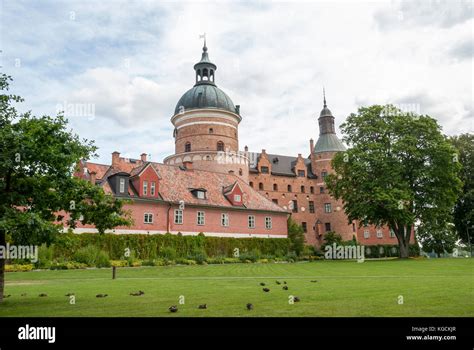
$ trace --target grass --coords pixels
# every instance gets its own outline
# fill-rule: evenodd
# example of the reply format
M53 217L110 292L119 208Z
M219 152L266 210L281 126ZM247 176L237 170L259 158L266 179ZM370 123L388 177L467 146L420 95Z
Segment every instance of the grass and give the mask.
M245 264L118 268L116 281L111 279L111 269L70 270L66 271L38 271L7 273L5 294L12 294L0 306L0 316L160 316L392 316L396 317L409 316L474 316L474 259L451 259L397 260L368 261L361 263L346 261L320 261L308 263L280 264ZM302 302L289 304L289 295L299 296ZM76 303L71 305L65 293L75 293ZM173 315L167 311L170 305L178 305L179 311ZM276 284L276 280L288 282L289 291ZM264 282L271 291L267 293L263 292L259 282ZM141 296L130 296L129 293L142 290L146 293ZM197 306L205 302L209 309L199 310ZM254 304L254 310L246 311L246 303ZM108 294L108 298L95 298L98 293ZM184 296L184 305L179 304L179 296ZM398 304L399 296L403 296L403 304ZM39 293L46 293L48 297L39 297Z

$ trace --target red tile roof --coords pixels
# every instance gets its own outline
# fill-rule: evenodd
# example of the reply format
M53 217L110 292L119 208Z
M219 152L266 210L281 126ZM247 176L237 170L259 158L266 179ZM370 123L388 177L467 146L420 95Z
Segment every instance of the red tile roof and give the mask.
M161 164L162 163L151 163L157 172L160 178L159 194L164 201L178 203L182 200L186 204L218 206L223 207L236 208L225 197L224 192L233 186L237 182L240 186L243 192L243 203L246 208L256 210L262 210L280 212L288 212L271 201L255 190L244 181L235 175L195 169L191 170L184 170L178 166ZM125 172L131 174L137 174L142 170L145 164L140 161L137 163L129 163L126 159L120 158L119 168L112 168L111 166L104 172L103 169L108 166L91 163L85 163L89 170L92 166L98 168L103 172L102 183L104 190L110 193L110 187L105 180L110 176L119 172ZM202 188L206 189L206 199L199 199L192 195L190 189Z

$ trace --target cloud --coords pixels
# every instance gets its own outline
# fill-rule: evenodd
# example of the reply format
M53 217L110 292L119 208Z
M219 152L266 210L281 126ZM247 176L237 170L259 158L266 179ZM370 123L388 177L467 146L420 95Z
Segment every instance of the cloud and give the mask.
M100 155L99 161L110 162L110 153L117 150L129 157L138 157L141 152L151 153L153 160L160 161L175 150L170 120L177 101L194 83L193 65L200 59L202 43L198 35L206 32L210 58L217 66L216 83L241 108L242 120L239 130L240 149L247 144L251 150L292 155L309 153L309 138L317 139L319 133L317 119L322 106L322 89L325 85L328 103L338 125L361 105L380 103L416 103L422 112L437 118L448 135L472 130L472 66L469 56L473 22L469 2L432 2L431 6L401 2L365 3L296 3L260 2L256 4L241 2L190 2L118 1L99 3L88 1L44 1L39 6L29 1L4 0L1 19L3 34L2 41L2 63L5 71L14 77L13 92L25 97L24 109L32 109L35 114L54 114L58 104L80 107L94 106L94 117L72 113L69 119L74 130L82 137L96 140ZM15 66L15 58L20 58L21 66Z

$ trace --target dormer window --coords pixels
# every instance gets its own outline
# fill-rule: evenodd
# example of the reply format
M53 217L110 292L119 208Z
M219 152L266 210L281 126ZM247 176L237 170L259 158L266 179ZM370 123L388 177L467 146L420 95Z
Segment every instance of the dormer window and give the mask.
M204 189L192 189L191 192L195 198L200 199L206 199L206 190Z
M155 195L155 190L156 186L155 182L151 182L150 187L150 195L153 196Z
M262 166L261 169L261 173L266 174L270 173L269 172L269 168L266 166Z
M305 177L306 175L304 170L298 170L298 177Z
M241 202L241 195L239 194L235 194L234 197L234 201L237 202Z
M143 195L146 196L148 191L148 181L144 181L143 184Z
M125 191L125 180L124 178L120 178L119 183L119 191L120 193L124 193Z

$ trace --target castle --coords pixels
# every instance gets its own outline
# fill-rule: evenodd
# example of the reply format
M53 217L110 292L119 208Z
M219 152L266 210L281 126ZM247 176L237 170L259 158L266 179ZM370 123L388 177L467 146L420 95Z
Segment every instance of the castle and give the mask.
M304 157L299 153L297 157L267 153L265 149L258 153L251 153L246 146L242 152L239 147L238 127L242 119L239 105L235 105L227 94L217 87L215 80L217 67L209 58L205 41L201 58L194 66L196 83L178 101L171 122L174 126L175 152L164 159L163 163L148 162L145 152L139 159L122 158L118 152L113 152L111 165L81 161L77 175L87 179L117 197L131 199L133 204L129 205L134 221L133 228L116 228L115 233L163 233L167 232L194 235L201 233L211 236L248 237L287 237L287 217L291 217L304 228L306 243L318 246L322 244L325 233L333 231L341 235L344 240L356 239L363 244L397 244L396 236L387 228L362 225L355 221L349 223L341 202L336 200L329 195L324 182L325 176L332 172L331 161L335 154L346 149L335 133L335 119L328 107L324 95L323 108L319 116L319 136L317 142L309 140L309 155ZM78 226L77 232L90 232L94 228Z

